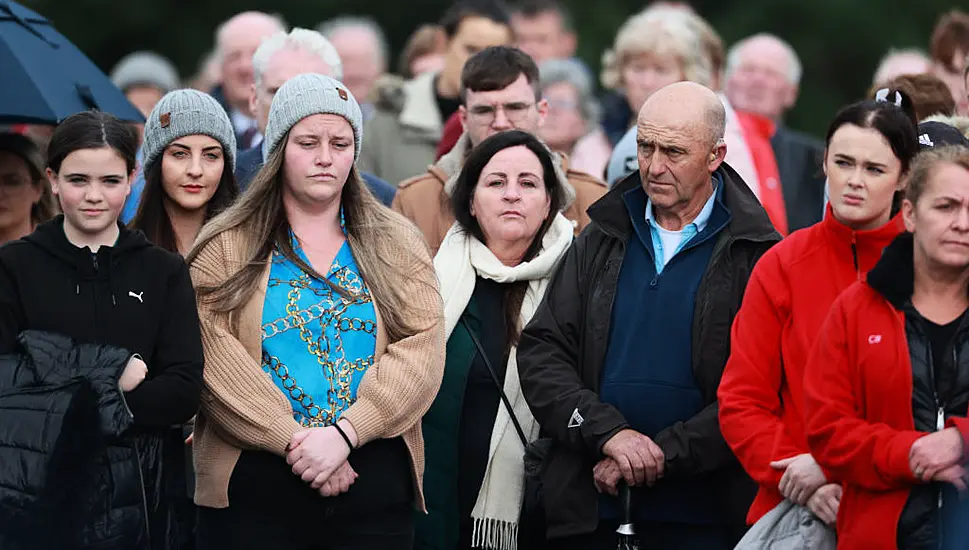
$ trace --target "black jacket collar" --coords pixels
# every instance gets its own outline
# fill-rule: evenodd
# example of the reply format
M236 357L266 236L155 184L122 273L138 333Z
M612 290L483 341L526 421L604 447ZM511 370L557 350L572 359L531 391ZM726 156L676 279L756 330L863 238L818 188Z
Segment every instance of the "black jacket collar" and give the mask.
M780 236L774 228L766 212L740 175L724 162L717 170L724 184L723 204L731 213L731 220L726 229L734 238L755 241L780 240ZM642 185L639 172L636 171L618 183L604 196L588 209L589 216L602 231L614 237L625 238L633 229L622 196L628 191Z
M867 274L867 282L870 287L880 294L897 309L901 310L910 302L914 287L914 241L911 233L904 232L897 237L884 249L881 258L872 270Z

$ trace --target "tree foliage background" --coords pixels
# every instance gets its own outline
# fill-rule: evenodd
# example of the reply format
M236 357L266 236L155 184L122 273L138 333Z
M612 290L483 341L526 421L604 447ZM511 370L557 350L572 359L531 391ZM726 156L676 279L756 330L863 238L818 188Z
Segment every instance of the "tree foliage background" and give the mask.
M774 33L793 44L805 67L798 104L788 116L788 125L820 135L839 106L859 98L866 92L879 59L889 48L917 47L927 51L930 34L939 16L961 5L952 0L695 0L688 2L718 30L727 45L751 34L764 31ZM212 48L216 25L239 11L252 9L281 14L289 25L313 28L320 22L337 15L369 15L385 29L394 57L413 30L423 23L435 22L451 2L442 0L20 0L46 17L106 72L125 54L142 48L155 51L173 59L185 79L196 73L202 56ZM602 52L609 47L622 21L649 3L643 0L564 0L574 17L580 41L579 56L598 71Z

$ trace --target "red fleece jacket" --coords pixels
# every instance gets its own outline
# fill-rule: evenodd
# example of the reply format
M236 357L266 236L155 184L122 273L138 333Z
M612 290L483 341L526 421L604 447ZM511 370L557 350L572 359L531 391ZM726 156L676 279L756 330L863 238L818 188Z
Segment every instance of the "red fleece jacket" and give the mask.
M897 526L910 490L918 481L909 467L908 453L916 440L926 434L916 431L912 413L912 370L905 328L905 314L895 309L881 294L859 281L843 293L833 305L810 356L804 378L805 407L808 444L819 464L845 485L838 517L838 550L863 550L871 548L895 548ZM948 422L967 435L967 422L964 417Z
M731 352L718 392L720 422L723 435L747 472L761 487L748 513L747 522L752 524L782 501L778 486L783 471L770 468L770 462L809 452L803 424L803 375L810 349L832 304L842 291L863 277L877 263L883 249L903 230L900 216L879 229L855 232L835 219L829 207L824 221L796 232L768 251L755 266L732 329Z
M909 454L912 444L925 434L915 430L912 409L912 373L903 313L892 306L883 296L863 282L858 282L844 292L834 304L809 358L804 380L807 439L812 453L820 465L844 485L837 525L839 550L895 549L897 525L911 488L920 482L909 469ZM949 419L965 435L967 431L966 418Z

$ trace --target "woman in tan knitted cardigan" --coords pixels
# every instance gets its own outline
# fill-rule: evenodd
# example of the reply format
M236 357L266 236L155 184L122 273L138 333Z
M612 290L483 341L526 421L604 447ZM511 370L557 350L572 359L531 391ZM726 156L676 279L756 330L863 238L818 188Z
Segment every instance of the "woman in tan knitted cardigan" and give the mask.
M204 390L194 438L200 548L382 549L411 547L413 535L413 507L424 508L421 488L424 460L420 420L436 395L444 369L443 307L428 250L416 228L380 204L359 180L355 166L362 140L360 107L342 84L322 75L303 74L281 86L272 103L264 146L266 164L241 199L203 229L188 259L197 289L205 355Z

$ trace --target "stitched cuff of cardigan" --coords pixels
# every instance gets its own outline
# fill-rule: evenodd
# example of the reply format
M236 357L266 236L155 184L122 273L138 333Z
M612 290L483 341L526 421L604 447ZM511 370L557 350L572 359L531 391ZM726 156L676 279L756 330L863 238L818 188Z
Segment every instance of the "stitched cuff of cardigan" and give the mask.
M382 416L374 404L368 400L362 399L358 399L352 406L345 411L340 417L349 421L357 435L358 441L358 448L376 439L380 438L385 427L382 421Z
M290 415L287 416L276 419L270 426L265 436L264 441L266 449L280 456L287 456L288 448L294 434L304 428Z

